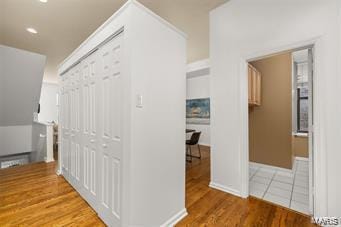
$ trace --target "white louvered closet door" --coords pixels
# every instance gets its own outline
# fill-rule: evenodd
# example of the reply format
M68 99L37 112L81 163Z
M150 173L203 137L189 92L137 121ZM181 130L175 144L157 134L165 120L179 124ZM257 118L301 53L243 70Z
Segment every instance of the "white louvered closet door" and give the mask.
M81 81L81 71L79 63L74 68L70 70L70 165L69 163L70 169L70 179L72 184L78 189L81 185L80 178L81 172L81 150L82 136L80 132L81 127L80 123L81 111L80 113L81 95L80 87Z
M62 162L63 174L66 178L85 198L89 203L99 214L102 217L114 226L119 226L121 217L121 191L122 172L121 168L122 156L122 135L123 107L122 105L123 97L121 64L122 60L122 41L123 33L121 33L87 57L63 75L61 92L62 96Z
M99 195L99 162L98 145L99 141L98 130L98 115L99 113L98 106L99 96L98 79L100 75L100 62L98 59L98 50L82 61L81 66L82 83L81 84L82 96L81 100L82 112L81 130L82 138L82 187L89 202L95 209L98 207Z
M70 98L69 73L66 73L62 78L61 100L61 130L62 128L61 137L61 151L62 168L63 174L68 180L69 178L69 172L70 144Z
M99 148L100 154L100 160L101 182L100 187L101 189L100 208L106 217L110 217L110 221L114 226L118 226L120 222L121 208L121 203L120 199L121 195L121 171L122 149L122 138L121 138L123 115L122 103L123 99L122 92L122 72L121 70L122 48L123 33L122 33L99 49L99 58L101 62L101 74L99 82L101 91L99 95L100 99L100 115L99 120L100 144Z

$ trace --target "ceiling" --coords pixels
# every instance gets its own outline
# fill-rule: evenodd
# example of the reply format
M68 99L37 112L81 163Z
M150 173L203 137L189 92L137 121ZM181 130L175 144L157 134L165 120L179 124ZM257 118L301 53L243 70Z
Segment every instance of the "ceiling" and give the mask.
M57 66L97 28L127 1L125 0L50 0L46 3L42 3L38 0L0 0L0 44L6 45L42 54L47 56L47 63L44 78L44 82L57 82ZM159 15L173 24L188 35L188 63L209 57L209 11L228 1L226 0L140 0L140 2ZM38 34L31 34L25 30L29 27L34 27L38 32Z

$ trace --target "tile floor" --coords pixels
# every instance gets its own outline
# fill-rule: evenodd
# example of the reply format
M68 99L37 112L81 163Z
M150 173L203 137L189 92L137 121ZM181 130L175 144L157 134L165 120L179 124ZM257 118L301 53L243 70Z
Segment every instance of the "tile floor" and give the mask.
M250 182L249 187L250 195L284 206L302 213L309 214L309 210L308 169L308 161L296 161L294 167L292 171L279 170L265 166L261 166L250 163L249 168L249 180Z

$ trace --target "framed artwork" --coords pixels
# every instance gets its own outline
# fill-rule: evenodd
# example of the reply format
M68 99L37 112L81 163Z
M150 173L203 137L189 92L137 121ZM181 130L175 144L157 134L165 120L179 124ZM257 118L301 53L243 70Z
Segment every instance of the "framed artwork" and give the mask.
M201 98L199 99L190 99L186 100L186 123L189 124L210 124L210 98Z

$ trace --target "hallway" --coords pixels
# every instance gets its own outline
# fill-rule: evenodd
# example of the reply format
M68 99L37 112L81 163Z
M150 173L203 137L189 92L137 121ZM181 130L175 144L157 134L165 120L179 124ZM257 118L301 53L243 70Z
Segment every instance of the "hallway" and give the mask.
M29 165L0 170L0 226L48 226L59 225L68 226L72 225L85 226L105 226L94 211L90 207L68 183L62 177L55 174L55 163L36 163ZM304 226L315 226L310 223L310 218L306 216L252 197L248 199L243 199L208 187L210 176L210 160L209 149L206 147L202 147L203 160L193 159L192 164L187 164L186 181L186 205L189 215L180 222L177 226L197 226L201 225L212 226Z

